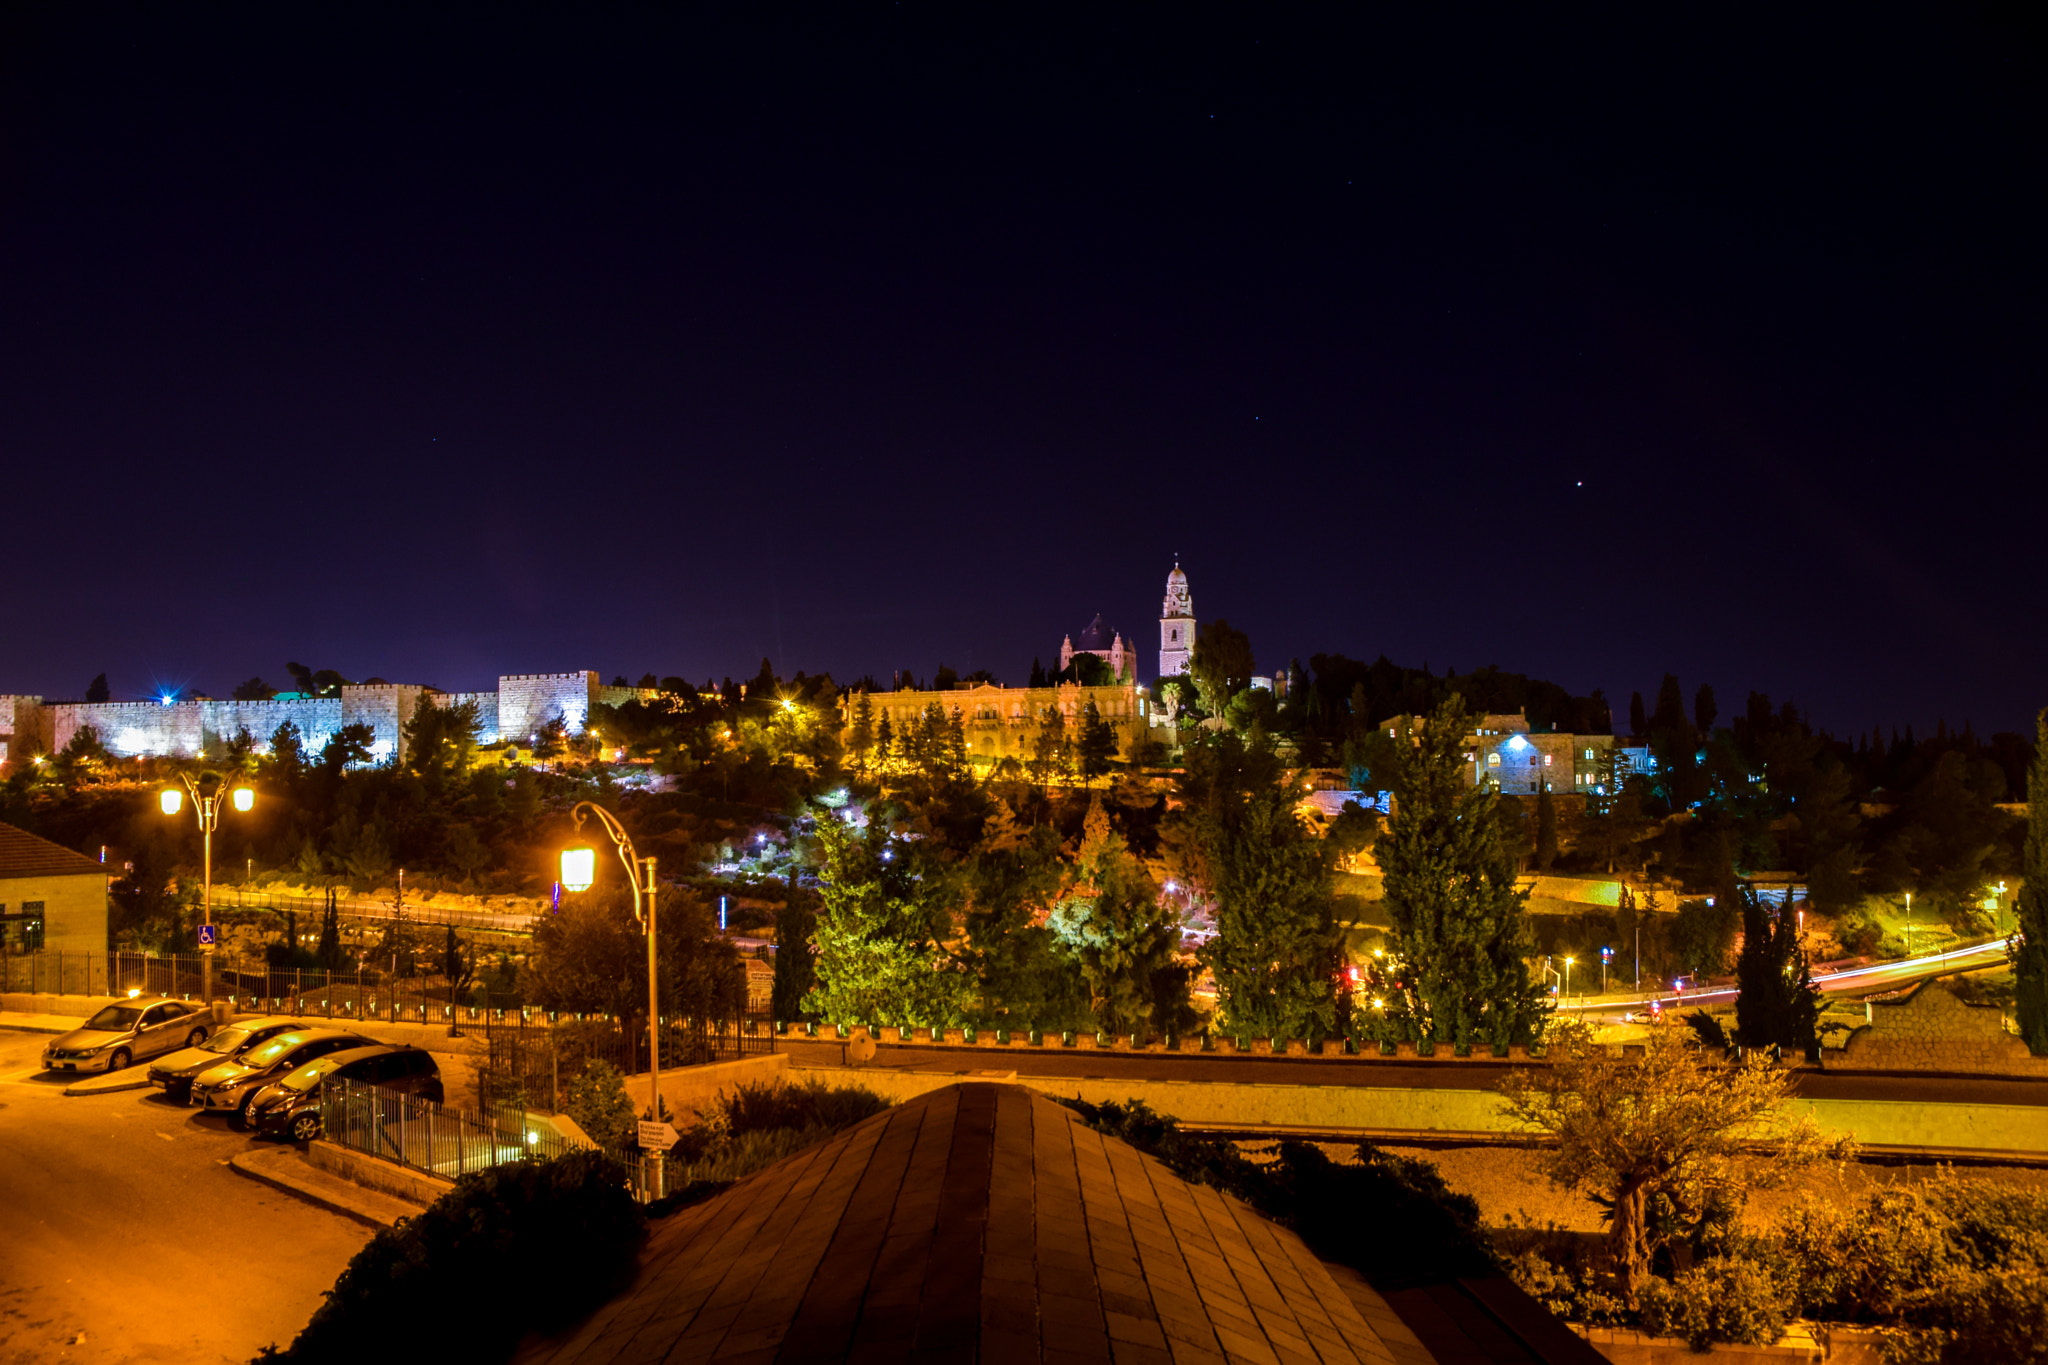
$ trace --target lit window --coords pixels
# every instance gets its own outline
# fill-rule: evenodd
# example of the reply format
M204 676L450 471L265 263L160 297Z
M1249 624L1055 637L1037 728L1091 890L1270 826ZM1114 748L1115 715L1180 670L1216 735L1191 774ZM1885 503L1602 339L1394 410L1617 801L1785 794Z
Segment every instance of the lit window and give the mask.
M1595 756L1594 751L1591 747L1585 750L1585 759L1592 760Z
M1546 767L1552 765L1552 756L1547 754L1543 756L1543 763Z
M1500 756L1497 752L1488 754L1488 764L1491 768L1500 766L1501 760Z

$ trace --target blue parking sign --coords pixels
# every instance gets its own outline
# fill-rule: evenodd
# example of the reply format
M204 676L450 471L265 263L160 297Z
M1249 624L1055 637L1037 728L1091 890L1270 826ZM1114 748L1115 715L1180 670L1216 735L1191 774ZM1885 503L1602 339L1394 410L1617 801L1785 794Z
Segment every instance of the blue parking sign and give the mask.
M216 926L209 924L203 924L198 927L198 941L200 946L209 948L216 945Z

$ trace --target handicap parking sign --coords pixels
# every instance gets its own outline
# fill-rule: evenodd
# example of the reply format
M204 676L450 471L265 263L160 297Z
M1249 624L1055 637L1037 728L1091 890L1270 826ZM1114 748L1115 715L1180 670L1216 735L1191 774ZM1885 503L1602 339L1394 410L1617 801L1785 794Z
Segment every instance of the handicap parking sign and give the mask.
M211 924L203 924L198 927L198 942L201 947L212 948L216 943L217 927Z

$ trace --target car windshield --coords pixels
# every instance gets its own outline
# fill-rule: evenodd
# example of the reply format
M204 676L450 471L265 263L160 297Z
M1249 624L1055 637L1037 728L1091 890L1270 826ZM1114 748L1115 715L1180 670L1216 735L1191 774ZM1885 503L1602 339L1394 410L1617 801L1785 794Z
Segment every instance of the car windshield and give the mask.
M132 1029L142 1012L140 1008L132 1006L111 1005L104 1008L89 1019L83 1027L88 1030L118 1032Z
M303 1036L289 1033L277 1037L256 1048L240 1059L242 1064L252 1068L259 1069L270 1065L305 1040Z
M201 1050L227 1055L231 1055L251 1037L251 1030L231 1027L219 1031L201 1045Z
M301 1067L283 1080L282 1084L287 1088L303 1092L316 1088L322 1080L343 1064L338 1055L332 1055Z

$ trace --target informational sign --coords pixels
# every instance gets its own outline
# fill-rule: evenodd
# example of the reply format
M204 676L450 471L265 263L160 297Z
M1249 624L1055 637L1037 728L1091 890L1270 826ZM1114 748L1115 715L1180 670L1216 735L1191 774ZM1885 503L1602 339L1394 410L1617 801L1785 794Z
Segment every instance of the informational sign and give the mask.
M203 948L213 948L217 941L217 926L210 924L201 924L198 928L198 943Z
M641 1149L666 1152L678 1142L678 1133L670 1123L642 1121L637 1124L639 1145Z

